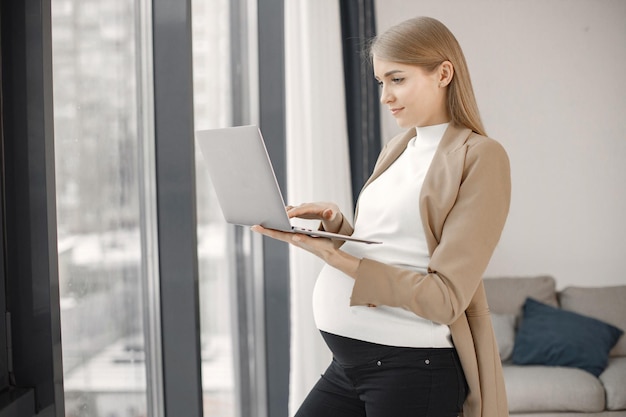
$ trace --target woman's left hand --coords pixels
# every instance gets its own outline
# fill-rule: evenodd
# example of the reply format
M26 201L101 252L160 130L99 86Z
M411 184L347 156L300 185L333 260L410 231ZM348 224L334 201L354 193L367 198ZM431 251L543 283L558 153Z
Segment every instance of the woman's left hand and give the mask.
M251 230L272 238L286 242L303 249L317 256L330 265L335 267L341 270L348 275L354 278L360 261L359 259L336 248L331 239L320 237L314 237L298 233L291 233L265 228L259 225L251 226Z
M327 238L315 237L309 236L304 234L284 232L272 229L267 229L259 225L251 226L251 230L262 234L269 237L289 243L306 250L326 261L330 257L332 252L336 250L331 240Z

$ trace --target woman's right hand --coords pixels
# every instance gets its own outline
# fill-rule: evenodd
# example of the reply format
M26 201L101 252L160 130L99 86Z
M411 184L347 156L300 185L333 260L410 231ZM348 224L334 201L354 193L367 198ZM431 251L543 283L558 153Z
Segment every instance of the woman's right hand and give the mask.
M340 226L334 224L334 221L341 218L339 208L335 203L327 202L314 202L312 203L304 203L297 206L286 206L287 213L290 218L296 218L320 220L322 221L324 229L328 231L337 231L332 229L336 226Z

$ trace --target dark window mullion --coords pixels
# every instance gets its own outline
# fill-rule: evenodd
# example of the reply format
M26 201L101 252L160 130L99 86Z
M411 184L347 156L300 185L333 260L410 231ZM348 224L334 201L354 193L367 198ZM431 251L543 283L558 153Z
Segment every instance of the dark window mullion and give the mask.
M194 133L193 128L191 0L153 0L153 50L156 178L162 341L165 416L202 417L202 400L197 235L196 223Z
M259 111L260 117L259 121L281 190L286 191L286 124L285 101L284 0L258 0ZM290 295L289 254L287 244L270 239L263 238L263 270L265 294L267 377L268 415L274 417L288 416L290 352Z
M5 188L4 150L3 103L2 85L0 81L0 392L6 390L9 386L9 369L7 345L7 320L5 319L6 305L6 285L5 262L5 242L6 238L5 231ZM0 80L2 79L2 65L1 28L2 24L0 18Z
M5 410L13 408L10 415L30 416L29 408L42 415L60 417L64 415L63 385L56 233L56 211L52 83L52 55L50 0L7 1L1 0L0 13L2 21L2 79L3 165L5 227L4 231L7 308L10 312L12 371L11 383L16 390L23 388L27 394L13 397Z

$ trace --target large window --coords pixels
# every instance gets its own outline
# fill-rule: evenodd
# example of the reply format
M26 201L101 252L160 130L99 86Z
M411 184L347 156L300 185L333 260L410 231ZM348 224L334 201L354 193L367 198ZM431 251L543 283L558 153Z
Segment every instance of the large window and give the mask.
M262 322L262 314L254 315L255 300L254 273L251 266L253 241L249 231L226 224L220 210L201 152L196 148L196 182L198 233L198 258L199 264L202 354L202 379L205 416L233 417L238 416L254 417L262 415L264 404L262 382L256 383L262 377L258 359L263 353L258 335L259 329L254 317ZM254 95L248 81L251 77L250 53L247 40L250 2L245 0L192 0L194 126L196 130L225 127L245 123L252 123Z
M198 254L200 289L200 321L201 325L203 406L205 416L235 417L237 408L235 389L234 361L235 361L232 332L233 325L231 304L234 300L232 295L233 269L229 260L229 228L221 216L200 151L196 150L196 181L198 236ZM232 118L231 103L230 22L230 2L226 0L192 0L192 13L194 108L194 129L204 129L230 125Z
M158 316L156 275L151 248L155 245L154 198L150 191L154 176L149 159L155 142L152 131L150 68L146 61L149 31L144 31L146 0L52 0L53 63L58 240L65 399L67 417L140 417L157 414L159 395L159 326L152 325ZM200 308L203 409L205 416L232 417L251 414L241 408L253 406L250 387L255 381L243 381L252 365L239 363L241 357L236 329L247 331L246 316L250 313L237 303L246 304L247 296L240 297L234 276L242 263L249 264L252 244L250 235L227 225L220 214L201 155L196 153L198 260ZM240 7L227 0L193 0L194 119L196 129L227 126L236 118L249 117L252 98L233 104L233 88L242 88L233 78L232 12ZM246 347L254 336L244 336Z
M71 417L139 417L148 415L147 405L143 291L146 276L142 253L142 231L145 227L141 214L141 172L139 164L140 148L152 139L141 135L138 105L141 101L138 76L137 9L132 0L52 0L54 106L59 272L66 416Z

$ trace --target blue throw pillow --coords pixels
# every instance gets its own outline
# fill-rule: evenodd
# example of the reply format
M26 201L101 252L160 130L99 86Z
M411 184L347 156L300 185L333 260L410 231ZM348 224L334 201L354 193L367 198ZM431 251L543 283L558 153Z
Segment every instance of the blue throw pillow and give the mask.
M523 307L523 317L516 336L512 357L512 363L522 365L540 365L574 367L582 369L591 373L597 377L603 372L607 365L609 352L623 333L621 329L600 320L550 306L528 297Z

